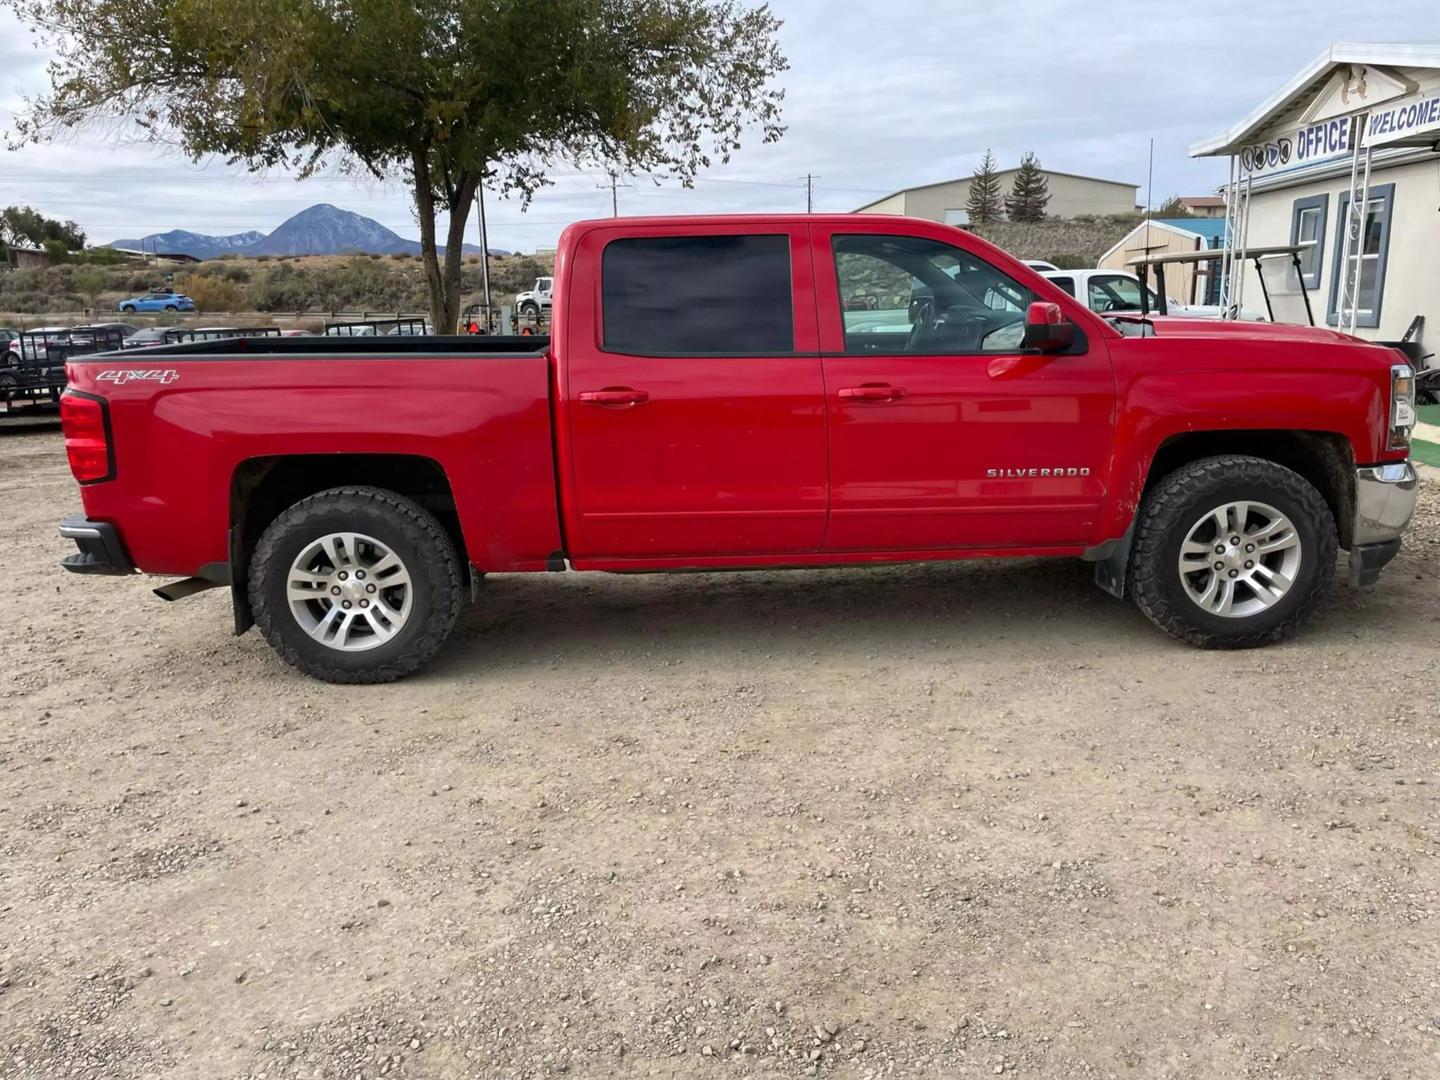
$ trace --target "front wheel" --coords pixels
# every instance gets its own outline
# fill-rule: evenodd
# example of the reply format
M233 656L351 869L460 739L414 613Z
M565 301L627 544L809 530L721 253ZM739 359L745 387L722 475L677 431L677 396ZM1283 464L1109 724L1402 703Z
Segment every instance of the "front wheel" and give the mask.
M178 307L172 304L168 304L163 308L167 312L178 312Z
M321 680L339 683L391 682L424 666L446 640L457 618L461 597L460 562L449 537L435 517L409 498L376 487L343 487L321 492L292 505L268 526L254 552L249 577L249 597L255 620L268 642L289 664Z
M1229 455L1198 460L1163 478L1146 497L1141 510L1129 568L1129 586L1138 606L1150 619L1173 636L1202 648L1248 648L1280 640L1312 614L1333 580L1338 540L1334 517L1318 490L1300 475L1273 462L1249 456Z
M532 301L527 301L520 305L520 313L527 318L538 319L540 314L540 306L536 303Z

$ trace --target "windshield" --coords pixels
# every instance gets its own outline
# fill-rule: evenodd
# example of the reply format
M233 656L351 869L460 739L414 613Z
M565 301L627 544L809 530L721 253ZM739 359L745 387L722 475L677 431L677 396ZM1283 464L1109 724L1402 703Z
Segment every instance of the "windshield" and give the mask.
M1093 312L1101 313L1141 311L1141 286L1138 280L1125 275L1095 275L1087 281L1088 294L1088 305ZM1149 312L1158 312L1160 308L1159 296L1148 287L1145 291Z

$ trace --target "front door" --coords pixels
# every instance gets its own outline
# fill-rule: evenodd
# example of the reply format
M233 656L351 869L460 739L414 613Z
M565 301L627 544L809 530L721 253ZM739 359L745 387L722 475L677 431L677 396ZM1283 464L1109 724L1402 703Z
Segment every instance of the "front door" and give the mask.
M579 560L674 559L811 552L822 548L826 517L826 442L824 390L816 337L808 226L698 226L678 236L673 227L640 228L589 232L574 256L574 286L564 295L567 360L562 400L573 486L570 505L580 535L570 537L571 555Z
M1069 547L1090 539L1100 511L1112 439L1114 382L1106 344L1078 333L1073 351L1051 356L1026 351L1021 344L1026 307L1033 299L1060 300L1059 291L1040 296L966 245L962 233L954 241L885 233L883 224L858 223L815 230L819 319L831 432L831 515L826 548L834 551L937 550Z

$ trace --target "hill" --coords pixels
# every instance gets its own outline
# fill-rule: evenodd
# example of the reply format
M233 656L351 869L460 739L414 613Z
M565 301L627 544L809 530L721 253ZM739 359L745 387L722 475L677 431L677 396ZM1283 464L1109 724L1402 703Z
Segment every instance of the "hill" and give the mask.
M418 241L408 240L371 218L321 202L290 217L268 234L252 231L224 236L215 236L178 229L134 239L115 240L108 246L140 250L187 254L203 260L217 258L223 255L251 255L420 254L421 246ZM479 246L466 244L464 251L479 254ZM492 248L492 255L507 254Z

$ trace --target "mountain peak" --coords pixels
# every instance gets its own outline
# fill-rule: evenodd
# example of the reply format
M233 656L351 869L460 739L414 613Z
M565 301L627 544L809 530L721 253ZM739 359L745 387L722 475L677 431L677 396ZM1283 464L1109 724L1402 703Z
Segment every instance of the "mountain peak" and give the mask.
M353 253L370 254L420 254L420 242L405 239L375 220L328 203L317 203L293 215L268 234L253 231L224 236L213 236L180 230L151 234L142 238L115 240L110 246L140 250L185 253L204 260L228 253L250 255L324 255ZM479 253L479 247L467 244L465 251Z

